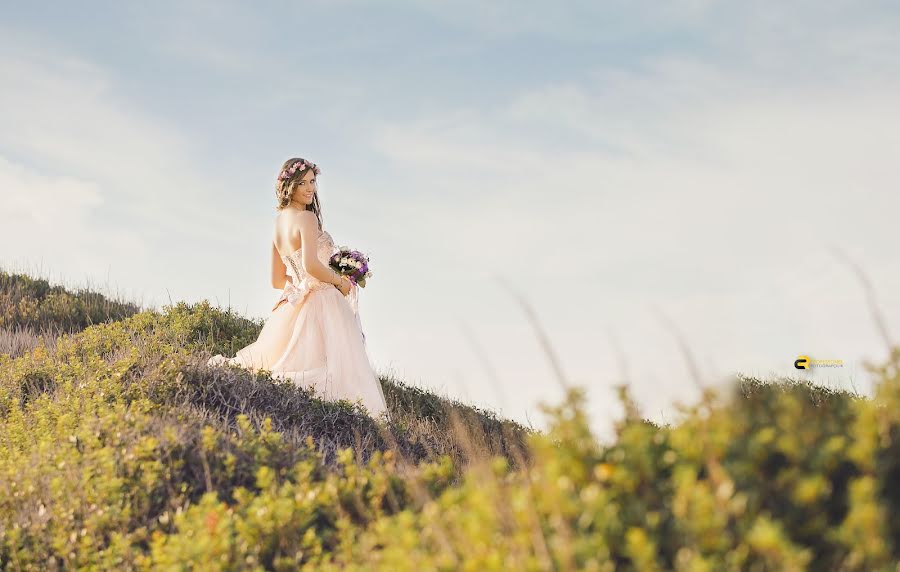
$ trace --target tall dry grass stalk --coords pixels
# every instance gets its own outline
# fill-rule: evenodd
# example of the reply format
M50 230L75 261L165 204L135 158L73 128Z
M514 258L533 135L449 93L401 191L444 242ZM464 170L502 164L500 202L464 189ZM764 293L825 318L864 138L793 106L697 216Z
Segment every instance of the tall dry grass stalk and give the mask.
M52 353L55 348L56 341L60 334L54 331L40 330L25 326L14 325L12 328L0 328L0 354L7 354L14 358L19 357L33 350L42 344Z

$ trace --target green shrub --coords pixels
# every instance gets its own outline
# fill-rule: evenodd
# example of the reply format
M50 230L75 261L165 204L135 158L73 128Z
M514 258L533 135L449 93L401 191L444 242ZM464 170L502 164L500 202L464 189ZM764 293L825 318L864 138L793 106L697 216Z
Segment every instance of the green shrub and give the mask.
M261 325L203 303L165 307L164 313L140 312L59 338L53 348L40 345L18 357L0 354L0 568L12 570L82 569L321 570L896 570L900 548L900 348L881 366L869 366L879 380L873 399L790 380L771 383L737 378L729 395L707 390L699 403L683 408L679 422L663 427L642 419L625 386L619 390L625 413L610 444L600 444L590 432L583 388L569 389L560 405L542 407L551 419L547 433L529 431L491 414L392 380L382 380L396 424L377 424L357 403L319 401L310 393L261 372L205 367L210 353L229 353L255 339Z
M45 279L36 279L23 274L11 274L0 270L0 328L25 327L56 332L75 332L97 323L119 320L139 312L138 306L130 302L119 300L111 300L102 294L86 289L73 293L61 286L51 286Z

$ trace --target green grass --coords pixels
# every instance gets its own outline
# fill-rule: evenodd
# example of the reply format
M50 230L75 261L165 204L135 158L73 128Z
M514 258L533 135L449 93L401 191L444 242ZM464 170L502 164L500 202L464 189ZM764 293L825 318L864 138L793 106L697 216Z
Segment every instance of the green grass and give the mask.
M381 380L394 421L380 424L351 402L326 402L289 383L236 368L205 366L209 355L232 353L255 339L263 324L204 303L169 305L157 313L87 292L70 293L25 276L2 274L0 370L0 569L403 570L729 570L893 570L900 550L900 350L870 370L879 380L874 399L820 387L798 380L735 379L730 395L709 391L676 422L662 427L644 420L624 387L620 394L626 416L616 422L615 441L602 446L590 433L582 388L569 388L561 404L542 407L552 420L546 433L531 430L489 412L386 377Z

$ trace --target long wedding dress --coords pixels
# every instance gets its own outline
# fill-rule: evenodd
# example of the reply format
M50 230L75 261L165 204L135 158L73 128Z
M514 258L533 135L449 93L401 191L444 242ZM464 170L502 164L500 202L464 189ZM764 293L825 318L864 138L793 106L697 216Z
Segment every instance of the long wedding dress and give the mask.
M289 380L300 386L312 388L324 399L347 399L352 402L361 401L371 415L386 420L390 418L382 388L369 360L358 312L358 286L354 284L346 297L332 284L320 281L307 273L303 266L301 254L303 246L288 256L282 256L289 279L265 323L256 341L241 349L231 358L218 354L208 360L209 365L236 365L253 370L266 369L275 377ZM326 266L336 249L331 235L320 228L316 255Z

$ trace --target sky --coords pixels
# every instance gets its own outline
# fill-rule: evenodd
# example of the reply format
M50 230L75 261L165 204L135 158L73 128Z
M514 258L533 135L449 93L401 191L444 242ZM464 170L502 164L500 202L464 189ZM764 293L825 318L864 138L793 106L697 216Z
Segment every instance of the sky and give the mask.
M627 382L646 418L676 422L679 404L695 402L701 386L721 386L735 375L791 376L870 395L873 381L863 364L884 360L889 343L878 331L860 269L890 335L900 335L900 264L895 254L900 160L900 8L895 2L666 2L403 1L189 2L5 3L0 14L0 266L73 287L87 286L151 307L204 300L264 320L278 295L268 282L276 177L283 160L296 155L316 162L324 226L338 242L369 254L373 276L361 292L360 313L370 358L377 371L544 430L548 421L540 404L556 405L564 394L552 359L568 383L586 388L592 428L604 438L622 411L613 388ZM843 367L798 371L792 366L797 356L843 360Z

